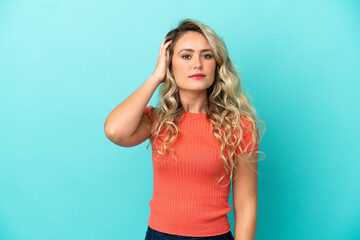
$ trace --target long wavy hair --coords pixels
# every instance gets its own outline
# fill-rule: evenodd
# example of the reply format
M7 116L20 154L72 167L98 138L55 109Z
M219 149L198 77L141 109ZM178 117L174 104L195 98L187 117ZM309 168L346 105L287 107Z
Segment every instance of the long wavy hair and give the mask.
M203 34L207 39L214 53L216 62L215 78L213 84L207 90L208 100L206 104L206 119L211 122L213 127L212 133L217 139L221 145L221 150L220 155L223 162L226 173L218 180L217 185L230 171L230 180L226 185L230 184L233 176L233 172L237 171L235 163L239 159L244 159L248 163L251 161L236 153L238 148L243 152L241 145L243 142L243 128L250 132L252 137L251 141L245 147L246 150L252 144L250 154L254 151L254 147L257 142L261 140L262 134L256 123L257 122L263 125L265 130L265 125L264 121L256 118L256 111L249 100L251 99L242 89L240 79L228 54L226 46L222 39L210 28L204 24L192 19L185 19L180 22L176 28L167 33L164 45L167 41L172 40L172 42L167 49L167 71L164 83L161 85L159 93L160 97L160 101L153 111L149 111L150 117L157 120L151 126L151 133L149 145L155 139L161 140L164 151L160 151L153 145L153 152L156 151L160 154L164 155L169 153L168 146L175 152L171 145L177 137L179 132L178 126L183 116L185 111L180 101L179 94L179 90L172 74L172 59L174 47L176 43L186 32L191 31L197 32ZM246 118L249 125L240 120ZM158 137L165 135L164 141Z

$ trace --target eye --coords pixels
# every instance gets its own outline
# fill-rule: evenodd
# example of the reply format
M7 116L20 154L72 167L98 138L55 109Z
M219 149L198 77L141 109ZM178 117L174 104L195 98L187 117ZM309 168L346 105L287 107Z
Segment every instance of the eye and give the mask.
M205 54L204 57L206 59L211 59L212 57L212 55L210 54ZM184 58L182 59L190 59L190 55L184 55L180 57Z

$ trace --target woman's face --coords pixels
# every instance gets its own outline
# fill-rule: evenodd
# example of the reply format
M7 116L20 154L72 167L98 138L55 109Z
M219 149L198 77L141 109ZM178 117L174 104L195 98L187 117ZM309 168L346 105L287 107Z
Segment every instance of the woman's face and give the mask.
M216 62L209 43L205 36L197 32L190 31L186 33L176 42L173 50L172 63L172 73L179 89L187 91L203 91L210 87L214 82L216 66ZM200 73L205 75L205 77L199 79L191 78L190 76L196 73Z

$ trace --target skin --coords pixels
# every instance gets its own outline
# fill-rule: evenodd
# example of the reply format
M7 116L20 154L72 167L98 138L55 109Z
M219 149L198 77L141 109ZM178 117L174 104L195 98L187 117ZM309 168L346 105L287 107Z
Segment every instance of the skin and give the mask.
M233 178L233 209L235 218L234 237L235 240L254 240L255 238L257 217L257 201L258 197L257 192L257 184L258 186L257 176L256 172L258 168L258 154L256 150L251 153L242 153L242 157L238 157L236 161L236 166L238 170L238 174L236 179ZM249 164L245 161L245 158L251 161Z
M216 63L212 52L200 52L201 49L211 49L207 40L202 34L195 32L187 32L175 44L171 71L179 90L179 94L181 102L186 112L201 113L205 113L204 105L207 101L207 95L206 90L213 84L215 75ZM252 154L248 153L241 154L241 157L237 158L235 163L238 170L238 174L236 179L233 178L233 207L235 219L235 225L234 240L255 240L257 213L257 176L255 172L257 169L257 161L247 164L244 158L248 159L251 161L258 160L258 153L254 150ZM157 67L153 75L159 81L163 81L166 73L166 48L171 44L170 40L167 44L162 43L160 49L160 55ZM188 77L195 73L202 73L207 76L202 79L192 79ZM183 51L179 54L179 51L185 48L191 48L195 52ZM207 55L211 54L211 58Z
M213 83L215 78L216 62L210 45L205 36L197 32L187 32L175 43L174 52L172 59L172 73L179 90L179 94L180 100L186 112L197 113L206 113L205 106L207 100L207 90ZM189 78L195 73L201 73L206 75L205 78L197 79ZM200 51L204 49L211 49L205 52ZM181 49L193 49L193 52L186 50Z
M186 112L201 113L205 113L205 108L204 106L207 101L207 94L206 90L213 84L215 76L216 64L214 54L210 51L201 53L201 49L211 49L210 45L207 40L202 34L195 32L187 32L175 43L172 61L172 73L179 90L180 100ZM257 175L252 169L257 170L257 162L254 162L249 165L242 159L238 157L236 164L238 171L238 177L233 180L233 201L235 220L235 231L234 236L235 240L252 240L255 238L256 226L257 204ZM251 155L246 153L241 156L251 160L258 160L258 154L255 150ZM202 79L193 79L188 77L195 73L202 73L207 76ZM180 51L185 48L191 48L195 52L184 51Z

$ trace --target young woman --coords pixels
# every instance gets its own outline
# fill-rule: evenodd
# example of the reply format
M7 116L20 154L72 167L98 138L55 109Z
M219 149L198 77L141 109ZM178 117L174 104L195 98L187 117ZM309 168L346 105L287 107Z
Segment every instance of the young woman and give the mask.
M141 86L110 113L105 122L105 134L115 144L126 147L136 146L149 138L152 145L153 175L153 198L149 203L151 210L145 240L168 239L233 239L227 214L232 209L228 202L231 182L233 178L233 205L235 220L235 240L255 239L257 207L257 168L259 141L261 133L255 122L260 122L265 126L264 121L256 119L256 112L242 88L239 78L222 40L212 29L196 20L186 19L179 23L178 27L169 32L160 46L160 51L155 71ZM154 92L161 83L160 92L160 102L157 107L147 105Z

